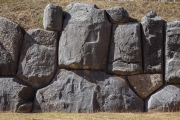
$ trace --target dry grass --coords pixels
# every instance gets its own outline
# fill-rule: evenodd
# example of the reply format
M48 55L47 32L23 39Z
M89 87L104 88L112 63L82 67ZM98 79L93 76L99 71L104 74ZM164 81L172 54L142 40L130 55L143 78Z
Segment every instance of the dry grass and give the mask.
M63 10L70 3L74 1L76 1L88 3L95 3L98 7L103 9L108 8L110 8L116 6L122 6L129 12L130 16L140 21L143 16L147 13L153 10L153 11L157 11L157 12L164 20L170 22L168 21L180 20L180 3L152 2L138 2L138 0L134 2L120 2L117 0L67 0L0 0L0 16L6 17L7 18L19 24L27 30L32 28L36 28L38 27L42 28L43 11L45 7L48 3L52 3L63 7Z
M180 120L180 114L179 112L175 112L175 113L139 113L85 113L87 114L83 113L47 113L29 114L10 113L0 113L0 120Z

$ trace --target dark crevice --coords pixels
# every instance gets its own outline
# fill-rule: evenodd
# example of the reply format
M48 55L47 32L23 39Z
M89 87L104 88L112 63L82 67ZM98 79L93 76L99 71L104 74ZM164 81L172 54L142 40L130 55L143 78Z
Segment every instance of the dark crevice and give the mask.
M140 24L140 31L141 35L140 33L141 37L140 35L141 43L141 50L142 64L142 69L143 73L145 73L144 68L144 62L145 64L144 59L144 47L143 46L144 44L143 37L144 39L143 35L144 37L143 27L141 23Z
M100 107L99 103L97 99L97 94L96 91L93 95L93 112L97 112L100 111Z
M112 28L111 30L111 34L109 47L108 50L107 61L106 68L105 72L106 70L106 73L110 73L108 71L109 67L108 69L109 64L111 64L110 60L111 54L111 49L110 51L111 45L111 41L112 43L111 39L112 41L111 37L113 37L112 32ZM112 26L113 28L113 25Z
M133 63L134 64L140 64L139 60L138 62L133 61L135 62L130 62L122 60L122 58L118 58L108 63L109 64L111 64L117 61L118 61L129 64Z
M22 39L19 49L19 53L17 59L17 66L15 74L16 73L15 77L17 75L18 69L20 63L20 59L22 51L24 41L24 37L26 33L25 29L23 27L19 26L22 34L23 36L22 35Z
M110 21L109 15L106 10L105 11L104 9L105 17L109 22L112 26L113 25Z
M32 103L33 103L32 110L31 110L31 113L37 113L37 112L41 112L41 109L39 103L38 104L36 99L36 95L38 90L35 91L35 94ZM38 105L35 105L35 103ZM36 108L36 109L35 108ZM35 110L35 111L34 110Z
M109 62L110 54L111 43L114 35L113 32L113 25L114 24L110 23L109 17L108 19L108 15L105 9L106 19L108 20L111 25L111 27L109 39L109 46L107 52L108 50L107 54L108 52L107 57L106 66L106 70L104 71L107 71Z

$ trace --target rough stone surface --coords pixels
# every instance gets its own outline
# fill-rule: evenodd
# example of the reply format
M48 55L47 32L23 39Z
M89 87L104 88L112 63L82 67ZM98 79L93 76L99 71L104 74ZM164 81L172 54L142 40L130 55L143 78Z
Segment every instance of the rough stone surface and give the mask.
M30 113L32 109L33 105L33 103L32 102L28 102L26 103L25 103L19 106L17 110L17 112L22 113Z
M11 77L0 77L0 111L7 111L16 112L20 105L21 105L27 102L28 101L33 101L33 98L35 94L35 91L31 88L24 85L19 82L17 78Z
M177 21L173 22L167 23L166 28L166 38L165 55L166 64L165 71L165 79L166 83L177 84L179 84L180 82L180 21Z
M108 20L106 14L107 13L103 10L98 9L94 4L87 4L74 2L67 6L66 10L65 11L65 15L63 29L62 35L61 35L59 43L59 53L58 63L61 68L83 69L87 69L104 70L106 69L110 37L111 25Z
M111 23L115 24L129 22L129 14L128 13L123 7L119 6L117 7L111 8L106 10L106 11L108 15L108 17Z
M132 23L126 23L122 25L113 24L113 28L111 41L110 50L109 61L108 68L108 72L120 75L129 75L142 73L142 67L141 48L141 43L140 28L140 24L131 22Z
M49 30L57 31L61 31L62 29L63 13L62 8L60 6L56 6L52 4L48 4L45 8L44 13L43 23L44 29Z
M169 85L165 86L157 92L154 94L148 99L147 98L146 105L147 105L146 108L148 112L166 112L179 111L180 109L180 85Z
M163 55L162 57L163 49L163 44L164 46L163 37L163 25L164 27L163 20L162 21L161 17L157 16L156 12L151 12L142 18L142 22L141 22L143 30L142 29L143 38L142 36L143 42L143 47L144 65L144 72L147 73L163 73Z
M9 76L16 75L16 73L18 65L18 61L20 53L22 43L23 39L23 35L20 27L15 23L5 18L1 17L0 18L0 75Z
M29 85L34 88L40 88L45 86L49 84L49 83L52 79L55 73L57 65L57 39L58 35L57 32L49 31L38 29L34 29L28 31L24 38L23 46L21 55L20 60L17 76L18 78Z
M142 74L138 75L128 76L128 80L130 84L138 95L142 98L144 99L146 98L156 90L162 86L163 84L163 79L162 74Z
M144 104L142 100L131 90L126 82L125 77L119 77L111 75L109 75L104 72L99 71L77 70L72 70L70 71L62 69L58 70L56 75L52 83L48 86L38 90L35 99L33 112L50 112L55 111L78 112L84 112L107 111L111 111L115 112L119 111L122 112L122 111L126 112L139 111L137 112L143 111Z

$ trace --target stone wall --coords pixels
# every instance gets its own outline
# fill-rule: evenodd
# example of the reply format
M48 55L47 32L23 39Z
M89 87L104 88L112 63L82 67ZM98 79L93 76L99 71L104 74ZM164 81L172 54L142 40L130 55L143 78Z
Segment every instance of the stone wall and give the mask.
M120 6L105 10L98 9L96 5L92 4L87 4L74 2L67 6L64 12L61 7L50 4L44 9L44 17L43 21L44 29L32 29L23 34L22 28L15 23L5 18L0 17L0 105L0 111L23 112L53 112L57 111L74 112L96 112L100 111L109 112L148 112L179 111L180 107L180 21L167 23L160 18L155 12L150 12L142 18L141 23L137 22L132 22L127 11Z

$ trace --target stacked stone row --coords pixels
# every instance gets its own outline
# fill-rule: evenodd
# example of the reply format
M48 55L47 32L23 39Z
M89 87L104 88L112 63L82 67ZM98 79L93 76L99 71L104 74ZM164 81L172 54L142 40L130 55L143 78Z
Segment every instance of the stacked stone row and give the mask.
M78 112L88 112L105 111L118 112L171 111L175 111L179 110L180 104L180 60L180 21L166 23L154 12L149 13L143 17L141 23L137 22L131 22L127 11L121 6L105 10L99 9L93 4L87 4L74 2L67 6L64 12L61 7L50 4L45 7L43 23L45 30L41 29L32 29L23 34L22 29L16 24L6 18L0 17L0 96L0 111L30 112L51 112L55 111Z

